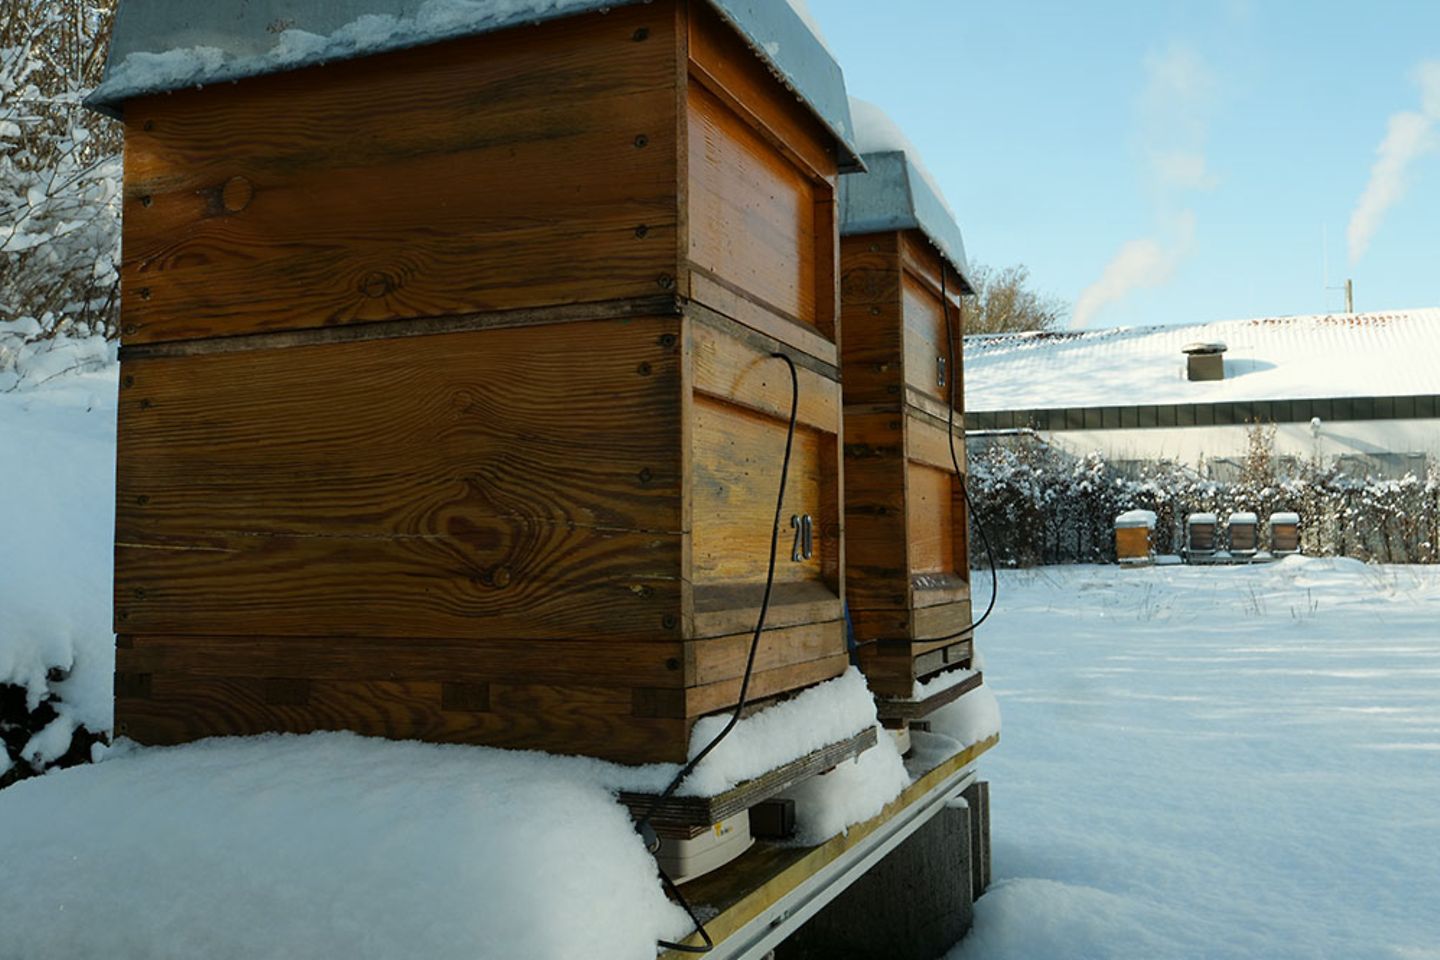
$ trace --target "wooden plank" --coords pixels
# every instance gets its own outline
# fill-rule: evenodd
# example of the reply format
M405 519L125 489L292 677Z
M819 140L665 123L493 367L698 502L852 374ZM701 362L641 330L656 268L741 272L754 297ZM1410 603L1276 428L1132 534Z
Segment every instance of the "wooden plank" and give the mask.
M628 763L683 761L689 728L685 720L633 717L629 691L596 686L490 683L483 701L487 709L469 709L464 697L457 705L453 690L447 699L444 683L431 681L379 681L311 680L278 688L273 680L154 674L149 698L117 699L117 732L147 744L174 744L213 735L247 735L273 731L304 732L347 729L364 735L583 754Z
M784 421L788 419L792 397L791 382L786 364L771 356L772 349L728 335L710 324L693 323L688 326L693 356L693 388L701 393ZM797 364L798 394L797 423L831 434L836 432L840 419L840 390L836 374L827 375Z
M653 810L652 821L658 825L708 826L735 815L845 761L858 755L876 744L877 736L873 727L868 727L851 737L823 747L752 780L746 781L720 794L710 797L672 796L656 804L656 795L622 791L619 798L637 818Z
M902 308L899 283L900 265L897 233L846 236L841 242L840 281L843 341L844 391L847 413L861 405L885 405L889 409L898 410L903 399L900 388L903 381L902 348Z
M432 317L372 322L270 333L255 333L202 339L133 344L121 347L119 353L121 361L192 356L337 343L571 323L581 321L611 320L650 316L678 316L682 309L674 294L653 297Z
M692 585L693 613L685 635L690 639L718 637L754 629L765 585L762 579L753 581ZM840 595L835 588L819 580L801 580L790 582L776 582L773 588L766 621L767 629L817 623L837 624L842 616Z
M433 636L679 638L681 546L679 318L643 318L548 327L504 330L195 357L131 361L122 370L117 493L117 620L122 630L200 634Z
M707 931L719 943L755 919L767 913L787 894L850 851L904 809L917 802L952 775L970 765L1000 741L998 733L959 752L913 782L876 817L852 826L818 846L805 848L760 841L737 860L722 869L686 883L685 894L690 903L710 918L706 922ZM687 955L673 950L662 955L662 960L678 960ZM687 945L701 945L698 933L684 941Z
M765 671L790 663L802 663L843 653L845 649L843 626L838 619L826 621L803 623L793 627L769 627L763 633L756 653L755 670ZM700 686L742 677L754 631L749 632L684 642L683 647L685 686ZM671 684L644 684L637 679L637 685L669 686Z
M692 521L692 576L695 584L763 582L766 576L777 495L786 441L786 422L778 416L764 416L738 406L700 395L693 405L694 514ZM810 559L792 560L794 533L789 520L802 515L820 516L824 499L835 496L835 476L826 474L822 448L835 434L797 425L782 508L775 578L777 583L822 579L822 554L835 543L817 535Z
M838 351L834 342L807 324L783 315L778 309L759 300L720 278L692 265L688 280L694 304L705 307L774 339L787 348L810 356L834 367L838 362Z
M126 185L122 321L127 343L641 296L675 285L678 212L674 175L677 162L675 14L669 5L640 5L385 54L132 101L127 106Z
M909 549L909 568L912 575L929 573L949 574L955 571L953 496L954 475L949 469L941 470L912 462L906 468L906 502L905 521L906 537Z
M962 681L919 700L883 697L877 698L877 714L882 720L905 721L920 719L949 704L981 686L983 682L983 674L979 671Z
M736 677L700 686L652 688L637 688L634 692L634 716L666 716L680 718L694 718L730 709L738 702L743 677ZM849 666L849 655L842 650L828 656L801 662L796 651L791 651L783 666L767 670L757 670L752 674L749 696L758 699L768 698L793 691L840 676Z
M947 472L953 472L954 468L949 441L947 439L947 423L942 419L937 419L914 409L908 409L906 416L906 432L905 437L907 458L915 463ZM962 470L966 467L963 424L958 417L951 434L955 439L955 459L959 460Z
M690 248L688 258L693 266L790 318L818 329L815 186L805 175L713 94L695 85L688 94L689 210ZM692 277L692 296L702 299ZM828 337L833 331L819 330Z
M830 135L806 108L798 105L793 94L785 90L744 39L706 4L691 4L689 8L688 35L689 70L693 78L763 134L770 144L815 178L834 178L838 172Z
M117 648L117 670L125 673L260 678L284 675L323 680L396 680L471 683L499 682L521 678L533 683L560 685L679 687L686 682L687 645L649 641L625 643L601 638L580 640L485 640L441 638L338 636L183 636L126 634L127 643ZM767 669L779 663L788 650L782 649L768 653L762 662ZM707 681L721 678L707 674Z

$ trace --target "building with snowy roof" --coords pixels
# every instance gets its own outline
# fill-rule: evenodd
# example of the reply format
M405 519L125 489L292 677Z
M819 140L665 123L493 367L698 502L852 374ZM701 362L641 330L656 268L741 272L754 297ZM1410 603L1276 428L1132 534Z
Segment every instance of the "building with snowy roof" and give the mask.
M1414 310L1259 318L1194 325L980 335L965 338L967 427L975 434L1032 429L1052 445L1077 454L1098 451L1115 462L1165 460L1208 467L1216 479L1228 479L1246 454L1249 424L1275 425L1275 454L1281 458L1338 460L1358 473L1387 476L1424 473L1426 459L1440 455L1440 308Z

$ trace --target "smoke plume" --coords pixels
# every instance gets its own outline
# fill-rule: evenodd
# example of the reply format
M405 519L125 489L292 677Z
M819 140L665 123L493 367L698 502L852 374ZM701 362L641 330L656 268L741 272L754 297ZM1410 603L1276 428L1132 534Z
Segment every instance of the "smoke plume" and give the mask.
M1421 90L1421 109L1397 112L1388 118L1386 134L1377 148L1369 179L1352 213L1347 229L1349 259L1352 265L1364 255L1388 210L1402 199L1408 186L1408 173L1415 161L1437 147L1436 127L1440 122L1440 61L1426 61L1416 71L1416 80Z

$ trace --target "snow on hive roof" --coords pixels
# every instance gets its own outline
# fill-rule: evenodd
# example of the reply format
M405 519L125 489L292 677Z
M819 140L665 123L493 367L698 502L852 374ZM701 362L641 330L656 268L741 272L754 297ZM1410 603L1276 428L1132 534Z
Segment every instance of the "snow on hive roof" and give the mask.
M966 409L985 411L1290 399L1440 394L1440 307L1413 310L1262 318L1190 325L967 336L964 344ZM1225 378L1217 381L1188 381L1182 346L1193 341L1223 341Z
M839 191L842 236L892 230L919 229L960 274L969 292L971 285L961 229L936 181L924 165L917 148L881 108L852 96L849 107L855 124L857 144L868 172L841 177Z
M635 4L643 0L203 0L121 0L116 16L104 80L85 102L92 108L118 117L126 100L139 96L272 73ZM778 78L824 123L839 145L841 169L861 169L841 69L816 32L801 0L708 0L718 13L741 33Z

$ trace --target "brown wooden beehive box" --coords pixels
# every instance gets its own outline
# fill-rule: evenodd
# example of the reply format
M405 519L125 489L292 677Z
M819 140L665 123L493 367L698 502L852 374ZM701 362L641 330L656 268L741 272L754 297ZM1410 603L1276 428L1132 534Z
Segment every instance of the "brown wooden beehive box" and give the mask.
M1232 554L1243 555L1252 555L1258 551L1258 528L1256 514L1247 512L1233 513L1226 519L1229 536L1229 548Z
M1292 512L1272 513L1269 520L1272 553L1278 556L1292 554L1300 552L1299 515Z
M971 288L956 263L965 264L958 230L947 212L917 208L916 194L929 189L903 152L866 154L868 173L845 178L842 188L841 268L845 426L846 590L861 663L873 690L883 697L910 698L916 681L952 665L969 664L971 613L964 466L963 387L959 349L960 297ZM947 435L952 420L960 472L956 472ZM953 356L948 340L953 325L956 342ZM957 410L947 413L953 390Z
M844 671L835 197L838 167L854 158L813 100L787 90L733 22L700 0L661 0L194 89L135 96L100 88L126 121L123 335L116 530L117 725L120 732L147 744L270 730L350 729L376 735L578 752L629 762L683 760L693 720L735 704L762 591L791 394L781 349L798 364L800 405L784 516L813 518L813 551L792 561L787 529L751 698L778 695Z
M1116 550L1118 562L1123 565L1134 565L1150 563L1154 558L1153 531L1155 520L1154 512L1142 510L1132 510L1120 515L1115 521Z
M1187 535L1186 533L1187 556L1209 556L1217 550L1217 519L1213 513L1195 513L1188 516L1186 522Z

